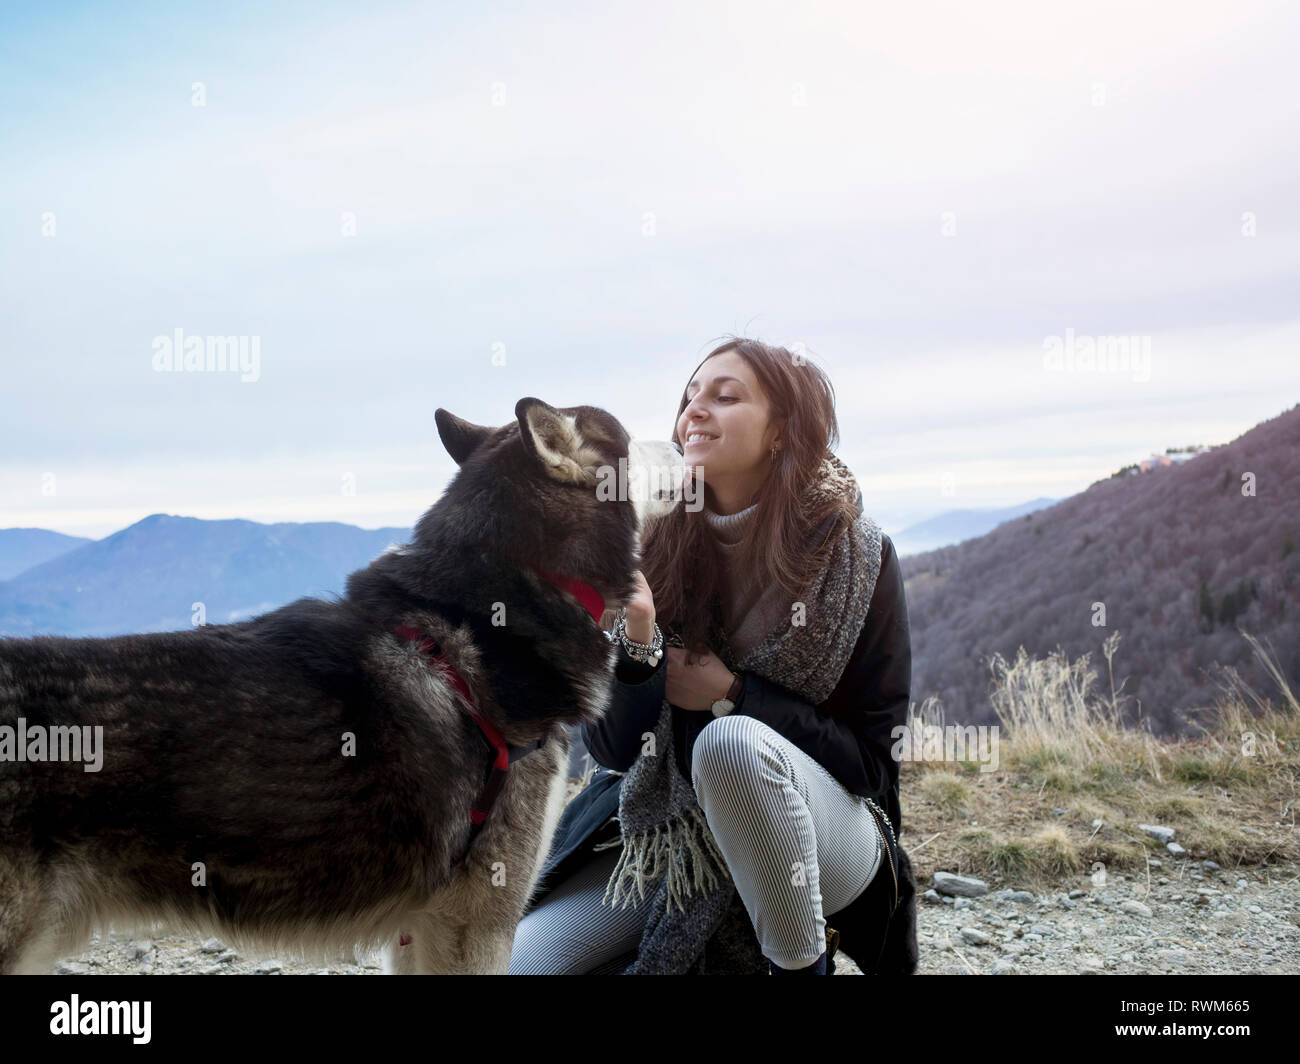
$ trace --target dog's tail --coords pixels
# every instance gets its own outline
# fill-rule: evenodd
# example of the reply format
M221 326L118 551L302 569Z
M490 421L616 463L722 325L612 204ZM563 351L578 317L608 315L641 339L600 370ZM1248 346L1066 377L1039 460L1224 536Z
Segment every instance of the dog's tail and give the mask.
M43 887L39 866L34 858L26 859L0 849L0 974L48 974L57 954L58 927L54 901Z

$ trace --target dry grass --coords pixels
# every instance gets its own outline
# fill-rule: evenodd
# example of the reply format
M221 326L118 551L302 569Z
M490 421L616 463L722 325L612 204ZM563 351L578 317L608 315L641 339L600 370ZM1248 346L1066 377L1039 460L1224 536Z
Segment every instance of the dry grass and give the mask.
M1202 714L1201 736L1176 742L1160 742L1144 728L1122 725L1125 696L1113 684L1113 657L1120 638L1116 632L1103 643L1110 689L1104 692L1087 654L1073 663L1059 650L1044 659L1032 659L1021 649L1013 663L995 655L991 698L1000 727L997 771L981 772L976 762L904 762L901 781L906 848L913 855L919 881L927 883L935 869L976 874L995 884L1041 889L1082 884L1099 862L1109 871L1146 872L1148 858L1160 858L1167 873L1179 862L1137 827L1143 822L1171 826L1190 859L1210 858L1225 868L1300 860L1295 818L1300 777L1300 704L1273 660L1253 636L1245 636L1278 688L1277 702L1250 691L1233 669L1225 670L1224 696ZM912 727L942 723L942 709L932 699L913 712Z

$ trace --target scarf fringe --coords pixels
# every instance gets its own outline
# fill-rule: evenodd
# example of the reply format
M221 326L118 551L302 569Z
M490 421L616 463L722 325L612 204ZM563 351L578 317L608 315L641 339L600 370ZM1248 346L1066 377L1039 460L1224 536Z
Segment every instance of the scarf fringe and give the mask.
M704 891L717 886L721 877L729 876L725 859L714 838L700 809L692 808L648 832L598 845L592 849L604 849L622 843L624 850L611 876L601 903L616 906L621 899L624 910L631 904L634 889L639 900L644 901L646 887L652 885L662 876L666 877L667 905L670 912L674 902L683 913L687 911L682 897L690 895L692 886Z

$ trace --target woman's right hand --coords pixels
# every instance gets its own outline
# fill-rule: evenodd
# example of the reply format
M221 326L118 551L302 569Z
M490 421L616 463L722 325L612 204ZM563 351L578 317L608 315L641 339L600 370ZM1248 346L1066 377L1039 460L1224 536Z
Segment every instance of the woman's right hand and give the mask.
M626 605L625 628L628 638L635 642L649 644L653 639L656 614L651 590L641 570L634 570L636 589Z

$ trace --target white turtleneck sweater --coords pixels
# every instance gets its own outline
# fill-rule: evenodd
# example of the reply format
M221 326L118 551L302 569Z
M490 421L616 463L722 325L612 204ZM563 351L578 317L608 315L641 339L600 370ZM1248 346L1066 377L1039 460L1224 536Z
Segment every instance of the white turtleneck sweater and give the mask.
M717 542L725 564L731 591L729 595L724 592L722 603L724 624L731 645L737 657L743 656L762 641L776 625L790 618L791 603L786 601L779 584L763 582L754 572L737 573L732 565L739 546L750 532L758 504L754 504L732 515L718 515L706 506L703 511L705 520Z

